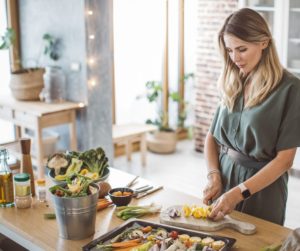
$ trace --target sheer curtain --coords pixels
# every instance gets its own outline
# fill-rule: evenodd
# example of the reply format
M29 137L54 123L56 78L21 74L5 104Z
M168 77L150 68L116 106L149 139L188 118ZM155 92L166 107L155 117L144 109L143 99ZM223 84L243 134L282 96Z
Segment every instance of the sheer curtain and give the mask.
M10 93L9 86L10 72L9 51L7 50L0 50L0 77L1 75L0 82L0 96L4 96L11 95ZM10 123L1 119L0 120L0 143L2 142L6 142L10 141L14 139L13 125ZM7 21L6 10L5 1L0 1L0 34L3 35L7 27Z

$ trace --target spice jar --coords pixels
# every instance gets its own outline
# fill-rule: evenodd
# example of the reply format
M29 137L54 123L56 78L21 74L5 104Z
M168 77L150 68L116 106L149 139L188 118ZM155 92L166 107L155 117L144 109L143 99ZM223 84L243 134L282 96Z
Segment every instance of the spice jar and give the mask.
M37 182L37 199L41 202L45 202L46 200L46 188L45 179L38 179Z
M15 200L15 204L17 208L27 208L31 207L32 200L31 195L30 175L26 173L20 173L14 175L14 182Z

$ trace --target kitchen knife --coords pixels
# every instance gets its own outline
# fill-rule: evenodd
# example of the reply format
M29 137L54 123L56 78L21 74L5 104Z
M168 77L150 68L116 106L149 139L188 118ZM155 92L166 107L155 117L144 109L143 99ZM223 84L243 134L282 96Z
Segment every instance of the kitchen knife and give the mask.
M142 198L146 196L162 189L163 189L163 186L158 186L160 187L157 187L153 189L147 191L143 193L138 194L136 198L138 199Z

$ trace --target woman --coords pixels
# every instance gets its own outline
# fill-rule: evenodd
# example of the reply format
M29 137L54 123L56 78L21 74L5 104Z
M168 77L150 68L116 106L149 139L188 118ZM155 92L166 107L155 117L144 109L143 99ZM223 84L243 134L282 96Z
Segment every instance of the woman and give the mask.
M215 220L221 219L235 209L272 222L283 225L285 217L285 212L287 197L288 170L292 165L297 148L300 144L300 80L282 68L280 64L272 36L264 19L254 10L244 8L233 13L226 20L219 34L219 47L224 60L224 66L218 82L222 101L217 110L205 143L205 157L208 169L208 183L203 193L205 204L215 201L210 217Z

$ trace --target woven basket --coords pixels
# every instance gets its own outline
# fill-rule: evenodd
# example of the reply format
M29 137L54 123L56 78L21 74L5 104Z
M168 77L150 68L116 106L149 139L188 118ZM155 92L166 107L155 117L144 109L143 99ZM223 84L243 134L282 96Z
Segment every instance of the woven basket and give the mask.
M14 73L12 73L10 83L10 87L13 97L18 100L38 100L39 98L39 94L40 94L42 90L44 85L43 80L44 69L33 69L35 70L30 70Z
M149 150L155 153L166 154L172 153L176 151L177 136L176 132L155 131L153 134L148 134L147 139L147 146Z

